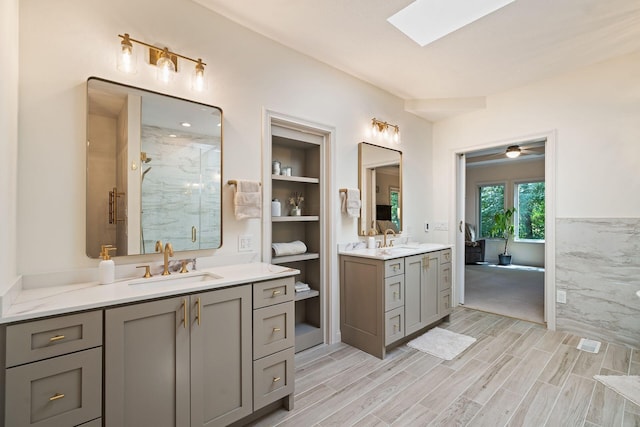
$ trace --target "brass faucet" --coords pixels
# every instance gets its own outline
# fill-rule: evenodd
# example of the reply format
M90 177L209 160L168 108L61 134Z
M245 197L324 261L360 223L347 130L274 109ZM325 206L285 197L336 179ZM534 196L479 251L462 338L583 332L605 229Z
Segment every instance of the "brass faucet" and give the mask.
M169 268L168 269L169 263L169 257L174 255L172 244L168 242L165 246L164 249L164 267L162 275L170 275Z
M390 231L392 233L395 238L396 236L396 234L394 230L392 229L386 229L384 233L384 242L383 247L388 247L387 242L387 236ZM392 245L392 241L391 243L390 247Z

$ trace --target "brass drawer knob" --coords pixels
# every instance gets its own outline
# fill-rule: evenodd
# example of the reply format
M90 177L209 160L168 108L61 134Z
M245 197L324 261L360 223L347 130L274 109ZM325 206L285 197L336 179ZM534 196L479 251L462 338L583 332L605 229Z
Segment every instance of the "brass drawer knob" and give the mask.
M61 393L57 393L55 394L49 398L49 401L55 401L61 399L65 397L65 395Z
M64 339L66 337L63 335L57 335L50 338L50 342L54 342L59 341Z

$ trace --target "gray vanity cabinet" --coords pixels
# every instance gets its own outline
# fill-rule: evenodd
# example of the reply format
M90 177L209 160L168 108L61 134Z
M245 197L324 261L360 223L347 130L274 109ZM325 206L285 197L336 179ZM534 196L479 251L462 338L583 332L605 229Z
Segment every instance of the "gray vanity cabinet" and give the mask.
M405 290L406 294L405 305L405 334L409 335L427 326L431 323L438 319L438 304L439 300L438 293L439 257L439 252L432 252L411 256L405 258Z
M231 288L109 309L105 311L105 426L220 426L227 425L251 413L251 320L251 284Z
M348 255L340 255L340 324L342 341L380 358L384 358L387 348L405 341L426 331L431 325L450 314L451 274L451 251L448 249L386 260Z

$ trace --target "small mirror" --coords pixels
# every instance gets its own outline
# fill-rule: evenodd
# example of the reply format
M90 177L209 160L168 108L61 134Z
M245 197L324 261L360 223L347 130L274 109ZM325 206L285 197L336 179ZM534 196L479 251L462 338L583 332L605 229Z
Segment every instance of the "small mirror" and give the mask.
M359 235L382 234L387 229L391 229L397 232L402 232L402 151L395 150L362 142L359 146L359 185L362 201L361 215L359 221Z
M155 241L171 242L175 250L181 251L217 248L221 246L221 200L222 112L220 108L115 83L93 77L87 83L86 230L86 253L91 258L98 258L101 245L109 244L118 249L112 255L119 256L155 253Z

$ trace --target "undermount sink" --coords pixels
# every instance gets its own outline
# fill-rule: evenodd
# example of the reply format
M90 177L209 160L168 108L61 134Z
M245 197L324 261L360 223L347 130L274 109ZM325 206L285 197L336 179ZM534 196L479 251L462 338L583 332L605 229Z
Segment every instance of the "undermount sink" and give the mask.
M207 272L198 272L196 273L183 273L185 274L176 273L165 276L156 276L149 278L136 279L128 284L134 286L148 285L155 286L191 285L221 279L223 277Z

